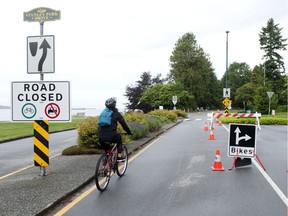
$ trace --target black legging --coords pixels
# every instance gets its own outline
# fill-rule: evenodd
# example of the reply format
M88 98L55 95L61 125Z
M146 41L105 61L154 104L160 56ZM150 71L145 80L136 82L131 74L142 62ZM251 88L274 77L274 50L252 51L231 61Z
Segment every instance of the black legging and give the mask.
M122 151L122 138L120 134L118 133L115 134L115 135L108 137L99 137L99 141L101 145L101 148L105 150L105 151L110 149L110 147L106 144L105 143L105 142L116 143L117 143L117 147L118 153L121 153Z

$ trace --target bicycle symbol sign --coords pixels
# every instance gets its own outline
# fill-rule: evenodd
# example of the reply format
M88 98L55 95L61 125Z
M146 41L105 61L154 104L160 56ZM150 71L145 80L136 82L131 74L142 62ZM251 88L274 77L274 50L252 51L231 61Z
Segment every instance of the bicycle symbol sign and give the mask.
M31 103L27 103L23 105L22 110L22 114L25 118L30 119L34 117L36 115L37 111L36 107Z
M60 112L60 108L58 104L54 103L49 103L45 108L45 112L46 116L52 119L53 119L59 116Z

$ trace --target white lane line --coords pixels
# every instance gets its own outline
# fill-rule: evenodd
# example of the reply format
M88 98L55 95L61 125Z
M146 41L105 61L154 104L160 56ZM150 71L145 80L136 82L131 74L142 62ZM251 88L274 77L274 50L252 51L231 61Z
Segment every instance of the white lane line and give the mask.
M288 207L288 199L276 184L270 177L262 168L256 161L253 157L252 160L253 163L259 171L271 186L277 194L282 200L287 207ZM229 129L223 125L222 125L228 132L229 134Z
M256 161L253 157L252 160L253 164L257 167L260 173L261 173L271 186L278 195L286 205L288 208L288 200L287 198L275 183L269 176Z

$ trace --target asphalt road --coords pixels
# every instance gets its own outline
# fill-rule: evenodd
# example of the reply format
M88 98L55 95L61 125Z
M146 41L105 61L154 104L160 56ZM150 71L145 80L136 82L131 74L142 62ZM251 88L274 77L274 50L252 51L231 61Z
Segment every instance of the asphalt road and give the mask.
M287 214L287 126L263 126L257 136L257 153L268 172L260 172L261 168L254 159L253 165L228 171L232 164L233 158L227 156L228 126L215 126L214 134L216 140L209 140L209 132L203 130L204 124L207 120L206 113L190 114L189 119L170 130L152 143L131 162L124 177L113 176L106 192L100 193L95 187L93 183L87 187L89 193L80 192L77 200L73 199L68 201L69 206L60 206L54 213L69 215L95 215L99 216L106 215L123 215L127 216L138 215L176 216L199 215L204 216L219 215L223 216L230 215L248 216L253 215L262 216L275 215L279 216ZM225 168L224 172L210 170L214 163L216 148L221 151L221 162Z
M26 138L9 142L1 143L0 146L0 177L16 171L25 167L33 165L34 167L34 144L33 137L29 138ZM49 149L50 159L57 155L61 154L64 149L68 147L77 143L77 130L72 130L59 133L53 133L49 135Z

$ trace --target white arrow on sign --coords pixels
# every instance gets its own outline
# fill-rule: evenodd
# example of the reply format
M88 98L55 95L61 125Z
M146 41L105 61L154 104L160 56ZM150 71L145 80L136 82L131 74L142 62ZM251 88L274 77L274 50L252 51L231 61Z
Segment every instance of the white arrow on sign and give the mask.
M243 139L245 139L245 141L247 141L252 138L248 135L247 134L243 135L245 136L239 137L239 135L241 132L238 126L234 132L235 134L236 132L236 145L239 145L239 141Z

